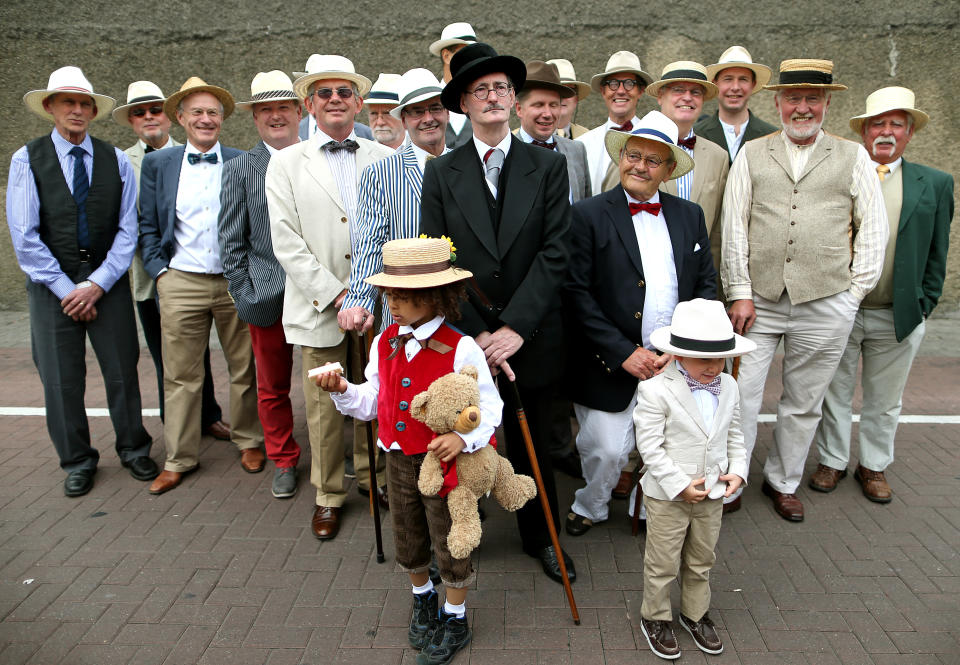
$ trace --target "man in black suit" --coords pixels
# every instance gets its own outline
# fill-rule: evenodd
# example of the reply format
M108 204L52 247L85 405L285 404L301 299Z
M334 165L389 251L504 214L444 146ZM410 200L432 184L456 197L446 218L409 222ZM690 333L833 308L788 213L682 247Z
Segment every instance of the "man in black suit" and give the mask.
M518 473L532 473L515 413L518 405L513 386L507 382L515 380L527 416L555 523L559 515L553 471L548 451L550 408L563 368L564 349L559 290L567 268L566 236L570 225L569 188L565 159L559 154L522 142L509 132L510 109L515 104L515 90L523 86L527 74L522 60L509 56L499 56L491 46L480 42L463 47L451 60L452 77L440 97L446 109L468 114L473 127L473 140L427 164L422 191L421 231L430 236L447 235L457 247L458 264L474 273L481 293L472 293L461 309L463 317L458 326L478 340L493 371L503 373L498 383L505 403L504 422L508 457ZM531 501L517 513L524 552L540 560L547 575L561 582L557 557L539 504ZM565 562L571 580L576 576L570 559Z
M571 252L568 279L564 289L564 303L569 316L571 391L580 428L577 439L586 486L578 490L566 522L567 533L579 537L594 524L607 519L610 494L635 442L633 420L637 383L657 375L670 359L669 355L658 356L649 339L652 330L670 324L676 303L696 298L714 299L716 292L716 274L711 256L703 211L700 206L657 189L663 181L677 178L693 169L694 161L678 144L678 125L658 111L650 111L630 133L609 129L604 142L611 159L619 164L620 186L575 204L570 238Z

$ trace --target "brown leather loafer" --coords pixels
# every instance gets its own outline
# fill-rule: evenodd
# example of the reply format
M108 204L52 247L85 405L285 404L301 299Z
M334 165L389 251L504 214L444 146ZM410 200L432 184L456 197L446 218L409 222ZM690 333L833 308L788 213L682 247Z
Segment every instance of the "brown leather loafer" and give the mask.
M149 493L156 495L164 493L177 487L182 481L183 477L191 473L199 467L195 467L183 472L177 472L164 470L156 477L148 489Z
M700 621L694 622L681 613L679 617L679 623L691 636L699 649L706 653L715 655L723 652L723 644L717 633L714 625L708 614L704 614Z
M641 629L652 652L661 658L671 660L678 659L681 653L677 639L669 622L660 620L650 620L641 617Z
M249 473L257 473L263 470L265 463L265 455L262 449L256 448L242 449L240 463L242 468Z
M222 441L227 441L231 440L230 424L224 421L219 420L206 427L203 433Z
M611 496L616 499L628 499L633 488L633 472L627 471L622 471L616 485L612 491Z
M341 508L337 507L318 506L315 509L311 524L313 534L317 539L324 540L329 540L334 538L339 531L340 525Z
M847 469L839 470L827 466L823 464L819 464L816 470L809 480L808 485L811 489L821 492L828 493L836 489L838 482L847 476Z
M773 500L773 505L775 510L783 519L794 522L799 522L803 521L804 517L803 505L795 494L787 494L778 492L765 480L762 486L762 492Z
M872 471L860 465L858 465L854 475L856 480L860 482L863 493L869 500L879 503L889 503L892 499L892 491L885 478L884 472L880 471Z
M732 501L728 503L724 503L722 509L722 513L724 515L738 511L741 509L741 496L738 496Z

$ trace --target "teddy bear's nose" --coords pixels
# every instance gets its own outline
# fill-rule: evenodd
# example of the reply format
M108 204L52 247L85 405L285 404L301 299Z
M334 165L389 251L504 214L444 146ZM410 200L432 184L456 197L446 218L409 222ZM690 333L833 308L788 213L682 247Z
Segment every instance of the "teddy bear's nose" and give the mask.
M468 419L472 422L476 422L478 419L478 414L474 411L470 411L468 414Z

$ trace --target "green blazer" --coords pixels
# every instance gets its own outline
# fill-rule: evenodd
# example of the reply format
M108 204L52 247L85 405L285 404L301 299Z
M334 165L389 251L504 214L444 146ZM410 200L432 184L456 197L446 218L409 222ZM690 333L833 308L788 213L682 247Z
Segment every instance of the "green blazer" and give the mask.
M732 163L723 129L719 121L718 112L715 112L711 115L703 115L696 122L693 129L697 136L706 138L723 148L728 157L728 163ZM745 131L743 140L738 148L738 152L747 141L767 135L781 129L766 122L754 115L752 111L748 111L749 115L749 120Z
M903 199L896 240L893 282L894 287L893 306L896 338L900 342L934 309L941 295L945 276L950 227L954 212L954 181L951 175L933 168L904 161L902 163Z

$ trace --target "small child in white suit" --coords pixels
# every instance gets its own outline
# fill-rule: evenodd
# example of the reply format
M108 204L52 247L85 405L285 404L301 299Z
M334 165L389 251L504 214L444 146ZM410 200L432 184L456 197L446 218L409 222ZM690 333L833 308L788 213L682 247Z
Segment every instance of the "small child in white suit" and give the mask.
M647 524L641 628L653 653L667 660L680 657L680 649L671 625L670 585L679 576L681 588L680 625L690 633L699 649L710 654L720 654L724 647L708 614L710 600L709 573L714 564L722 513L722 497L730 495L745 482L748 466L740 423L739 391L732 376L722 373L726 359L755 350L756 344L734 333L722 303L700 299L678 303L671 324L651 333L651 345L674 356L660 375L639 383L634 419L638 450L647 469L640 481L647 513Z

